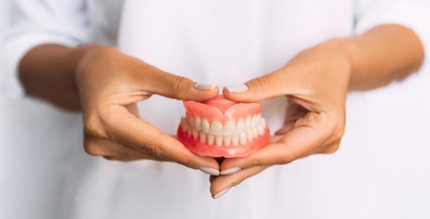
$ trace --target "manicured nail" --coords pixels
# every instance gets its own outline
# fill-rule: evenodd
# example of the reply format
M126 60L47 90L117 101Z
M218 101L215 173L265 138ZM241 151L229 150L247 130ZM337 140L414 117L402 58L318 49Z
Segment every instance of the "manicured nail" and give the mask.
M217 199L229 191L231 187L227 187L229 188L226 188L217 194L212 198Z
M213 89L217 86L212 84L206 84L196 83L195 82L194 87L197 90L204 91L208 91Z
M231 168L230 168L226 170L221 171L220 175L221 174L222 175L226 175L234 173L242 169L239 167L233 167Z
M248 86L245 84L236 84L234 85L229 85L225 87L230 93L243 93L247 91L248 91Z
M218 176L219 174L219 170L213 168L207 167L201 167L200 170L205 173L211 175Z

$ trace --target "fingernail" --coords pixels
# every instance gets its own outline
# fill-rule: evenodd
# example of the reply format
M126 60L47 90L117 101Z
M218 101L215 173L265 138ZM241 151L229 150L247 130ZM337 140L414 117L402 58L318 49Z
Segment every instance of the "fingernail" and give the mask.
M226 188L217 194L212 198L217 199L222 196L229 191L231 187L228 187Z
M220 175L221 174L222 175L226 175L234 173L242 169L239 167L233 167L231 168L230 168L226 170L221 171Z
M230 93L243 93L247 91L248 91L248 86L245 84L236 84L234 85L229 85L225 87Z
M217 85L209 84L196 83L195 82L194 87L197 90L204 91L208 91L214 89L216 86Z
M201 167L200 170L201 171L207 174L217 176L219 175L219 170L213 168L207 167Z

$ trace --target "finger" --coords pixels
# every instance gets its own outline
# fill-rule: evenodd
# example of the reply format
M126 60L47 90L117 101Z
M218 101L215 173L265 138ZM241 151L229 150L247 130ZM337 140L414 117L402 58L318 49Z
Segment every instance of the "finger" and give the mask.
M294 83L293 79L288 78L288 74L282 71L276 71L251 80L247 82L243 85L233 85L227 86L223 88L223 94L229 99L239 102L259 102L266 99L278 96L283 96L291 94L294 94Z
M149 156L142 152L128 147L124 145L113 141L100 138L96 138L85 136L84 139L84 147L86 152L91 155L96 156L102 156L110 159L121 160L128 160L126 161L145 159L151 159Z
M225 191L227 191L232 187L237 185L244 181L244 180L253 176L261 172L267 168L267 166L258 166L256 167L248 168L229 175L215 177L211 182L210 192L211 192L212 197L216 199L216 198L220 197L220 195L225 193Z
M201 84L195 83L190 79L165 72L159 70L155 70L145 77L143 81L143 86L147 88L149 92L155 93L166 97L178 99L182 100L186 100L203 101L211 99L217 96L219 92L217 86L208 84Z
M316 125L312 124L313 119L307 115L306 120L300 122L304 124L298 124L299 126L286 133L280 141L268 145L259 151L247 157L226 159L221 165L221 173L224 172L228 173L232 170L243 169L255 166L266 166L289 163L295 160L309 155L318 152L330 135L329 128L325 125L326 123L320 120L324 119L319 119L322 124Z
M176 162L194 169L199 169L203 167L211 168L217 170L219 169L219 165L215 159L207 157L201 157L194 154L184 147L185 146L176 139L163 133L151 124L132 115L128 111L125 107L118 105L111 105L108 110L110 114L102 116L105 120L106 128L111 135L119 141L131 147L145 152L147 155L157 159L161 159Z

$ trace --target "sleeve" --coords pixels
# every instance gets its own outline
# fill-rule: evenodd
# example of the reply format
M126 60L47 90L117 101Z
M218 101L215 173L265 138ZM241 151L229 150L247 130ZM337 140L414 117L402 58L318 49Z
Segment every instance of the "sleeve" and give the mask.
M85 0L34 0L30 1L26 0L15 0L10 2L10 20L9 27L4 38L3 56L5 57L7 88L8 93L10 97L22 97L24 94L23 89L17 76L17 71L18 65L22 57L32 48L39 45L49 43L53 43L71 46L75 46L89 41L89 20L86 11Z
M373 27L384 24L399 24L407 27L413 30L418 36L423 44L425 51L425 60L420 70L427 69L429 68L430 55L428 54L430 51L430 1L426 0L356 0L355 21L354 34L362 34Z

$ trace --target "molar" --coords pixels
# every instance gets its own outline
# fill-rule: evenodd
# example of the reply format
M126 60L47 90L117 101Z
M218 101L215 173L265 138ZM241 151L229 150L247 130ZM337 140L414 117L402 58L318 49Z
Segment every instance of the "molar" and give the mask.
M206 134L202 132L200 132L199 138L201 143L206 143Z

